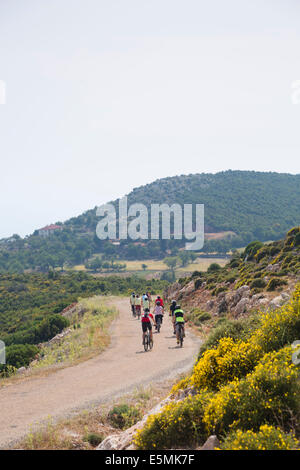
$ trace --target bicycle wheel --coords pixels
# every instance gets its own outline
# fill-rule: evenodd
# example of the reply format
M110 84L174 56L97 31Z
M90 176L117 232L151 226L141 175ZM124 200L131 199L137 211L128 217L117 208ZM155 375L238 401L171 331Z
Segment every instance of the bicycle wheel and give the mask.
M184 346L183 345L183 330L181 326L180 329L180 339L179 337L180 341L180 347Z
M145 336L144 341L144 350L147 351L148 349L148 343L149 345L148 341L149 339L148 336L148 332Z
M161 319L159 318L157 322L157 332L160 333L161 323Z

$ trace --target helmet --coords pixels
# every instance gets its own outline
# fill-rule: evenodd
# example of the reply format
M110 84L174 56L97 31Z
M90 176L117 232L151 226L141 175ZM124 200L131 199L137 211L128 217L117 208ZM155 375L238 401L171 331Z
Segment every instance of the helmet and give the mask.
M177 309L175 310L180 309L181 309L181 306L177 304L175 308Z
M160 301L158 299L156 302L157 303L155 304L160 306Z
M175 305L176 305L176 300L172 300L172 304Z

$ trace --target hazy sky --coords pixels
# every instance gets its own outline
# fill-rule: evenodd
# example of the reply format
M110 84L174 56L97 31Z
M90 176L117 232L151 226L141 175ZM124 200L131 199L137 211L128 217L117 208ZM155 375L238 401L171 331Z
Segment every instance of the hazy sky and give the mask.
M44 225L79 214L85 210L123 195L133 188L164 176L235 169L300 173L300 85L294 82L300 79L300 0L25 0L0 0L0 78L6 85L6 104L0 104L1 212L0 238L16 232L23 236Z

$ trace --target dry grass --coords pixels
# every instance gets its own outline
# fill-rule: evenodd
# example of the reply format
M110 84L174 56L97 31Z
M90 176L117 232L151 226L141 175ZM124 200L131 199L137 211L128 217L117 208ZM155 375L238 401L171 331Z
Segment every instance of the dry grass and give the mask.
M74 365L92 358L100 353L109 345L110 341L109 327L118 313L114 307L110 307L105 304L105 300L100 295L82 300L78 304L78 310L83 308L85 312L83 318L76 318L76 313L72 320L71 331L68 335L63 338L61 342L50 347L46 345L42 348L40 353L42 357L39 361L30 367L21 375L15 375L0 380L0 388L6 386L28 380L33 377L45 377L54 372L60 369Z

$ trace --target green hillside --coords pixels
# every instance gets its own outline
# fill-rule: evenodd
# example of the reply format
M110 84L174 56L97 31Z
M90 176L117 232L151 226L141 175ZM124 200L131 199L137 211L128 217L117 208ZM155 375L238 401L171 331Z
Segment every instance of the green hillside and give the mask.
M251 171L228 171L215 174L205 174L187 175L165 178L135 189L128 196L128 204L142 203L149 207L151 203L205 204L205 231L210 233L223 232L234 232L222 239L207 239L203 250L207 252L217 251L222 252L244 246L254 240L278 240L293 226L300 225L300 175L255 172ZM30 268L47 270L52 267L85 263L93 253L100 253L122 259L138 259L163 258L169 252L183 246L185 240L147 240L141 245L125 239L118 247L106 241L97 240L95 232L98 220L95 208L68 220L63 225L63 230L48 237L40 237L37 231L32 235L24 239L18 237L8 240L0 241L0 271L20 271Z

